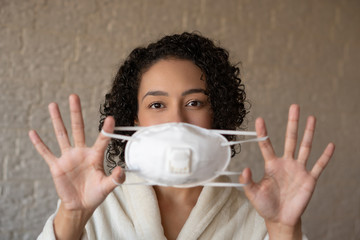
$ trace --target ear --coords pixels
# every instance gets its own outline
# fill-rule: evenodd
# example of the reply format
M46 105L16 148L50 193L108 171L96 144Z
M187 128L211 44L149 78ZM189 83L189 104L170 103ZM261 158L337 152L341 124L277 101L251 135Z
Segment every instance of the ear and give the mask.
M139 124L138 118L136 117L134 121L134 126L138 126Z

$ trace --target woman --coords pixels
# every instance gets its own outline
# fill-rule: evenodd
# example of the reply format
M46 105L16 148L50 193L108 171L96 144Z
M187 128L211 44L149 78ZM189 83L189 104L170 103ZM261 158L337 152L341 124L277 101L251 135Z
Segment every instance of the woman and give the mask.
M75 95L70 95L71 122L74 147L71 145L57 105L53 103L49 104L49 109L56 135L62 154L60 158L56 158L42 141L35 131L30 131L29 136L35 147L49 165L58 195L61 200L57 211L48 221L40 238L75 239L109 239L248 239L263 239L268 232L271 239L301 239L301 216L309 202L317 180L334 152L334 145L330 142L310 172L305 167L309 155L315 127L315 117L309 116L297 160L294 156L296 146L299 115L299 107L293 104L290 108L283 157L276 157L269 139L259 143L265 163L265 175L259 183L253 182L250 169L245 169L238 182L245 184L244 191L248 200L236 189L207 187L179 188L159 186L117 186L125 181L125 173L120 166L124 165L124 143L117 140L111 140L107 153L108 163L112 169L110 177L105 175L103 165L103 156L110 140L100 133L93 147L85 147L84 127L79 98ZM246 114L244 88L238 75L239 69L229 63L228 54L224 49L215 46L212 41L196 34L184 33L180 35L167 36L145 48L134 49L116 75L112 89L107 95L103 106L100 128L107 132L112 132L115 126L127 126L131 125L148 126L170 122L185 122L205 128L234 129L239 128ZM256 120L256 131L259 138L267 135L264 121L260 118ZM127 173L127 178L137 178Z

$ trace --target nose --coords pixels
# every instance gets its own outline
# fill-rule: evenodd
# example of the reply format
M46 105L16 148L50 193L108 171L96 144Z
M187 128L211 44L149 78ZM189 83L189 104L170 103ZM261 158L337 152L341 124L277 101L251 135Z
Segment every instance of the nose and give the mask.
M169 122L186 122L186 115L184 111L181 107L174 107L169 113L168 123Z

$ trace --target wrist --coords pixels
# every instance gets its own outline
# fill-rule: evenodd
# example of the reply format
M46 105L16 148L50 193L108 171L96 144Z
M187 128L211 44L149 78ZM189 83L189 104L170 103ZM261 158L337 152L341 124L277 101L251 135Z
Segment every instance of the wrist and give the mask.
M83 232L86 224L92 215L93 211L73 210L69 210L64 207L61 203L56 214L54 221L54 232L57 239L80 239Z
M270 240L276 239L277 240L300 240L302 239L301 220L299 220L294 226L290 225L282 224L284 223L275 222L265 221Z

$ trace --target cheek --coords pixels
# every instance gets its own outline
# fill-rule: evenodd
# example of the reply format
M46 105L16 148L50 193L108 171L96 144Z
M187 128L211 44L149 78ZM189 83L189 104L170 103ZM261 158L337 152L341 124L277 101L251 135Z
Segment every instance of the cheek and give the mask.
M147 115L147 113L140 108L139 107L137 119L137 124L141 126L148 126L149 118Z
M164 123L166 122L161 119L165 118L160 114L149 111L139 109L137 121L137 124L140 126L148 126Z
M204 128L211 129L213 124L213 115L211 111L209 110L205 110L205 111L198 114L189 115L188 120L189 118L189 123L199 126Z

